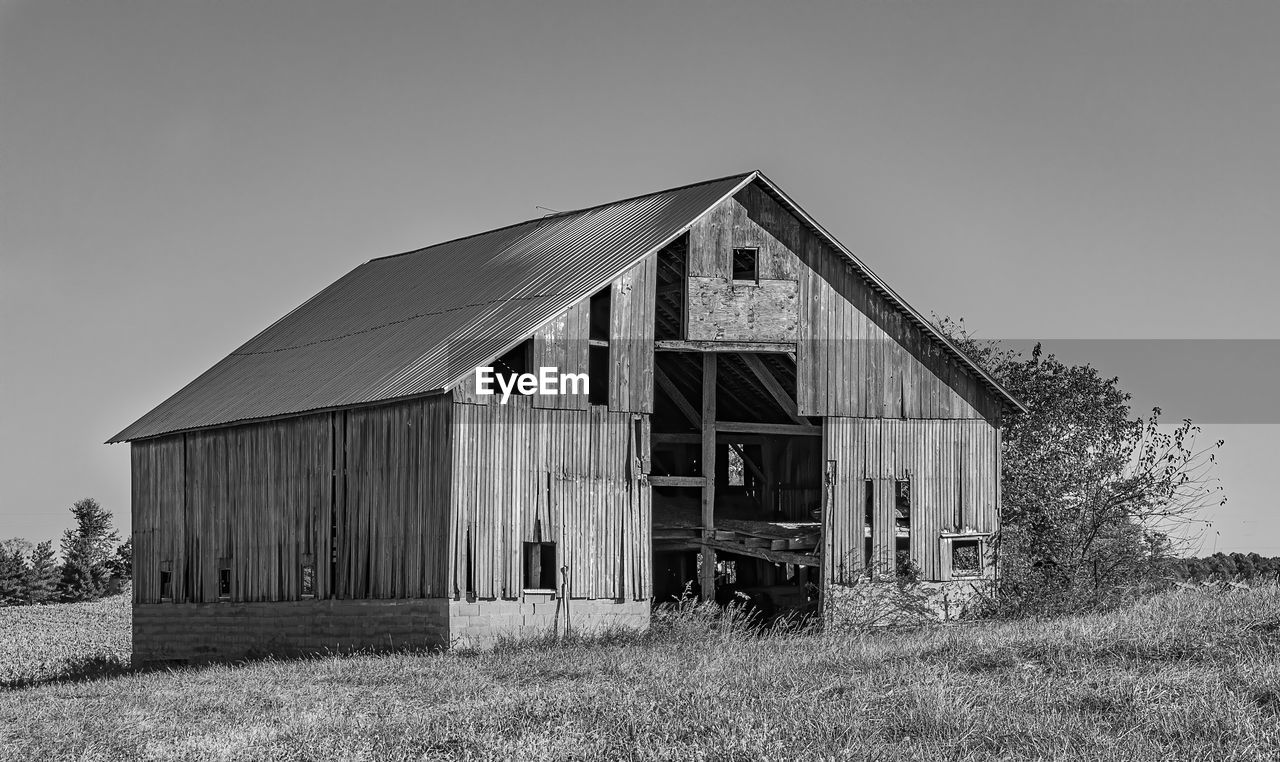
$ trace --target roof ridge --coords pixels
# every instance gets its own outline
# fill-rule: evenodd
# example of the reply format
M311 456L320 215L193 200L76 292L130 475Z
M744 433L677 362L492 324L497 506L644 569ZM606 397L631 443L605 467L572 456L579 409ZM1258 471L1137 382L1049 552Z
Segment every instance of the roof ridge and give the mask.
M434 248L534 223L583 213L632 201L732 179L742 179L754 174L760 174L759 170L750 170L745 172L735 173L715 178L690 183L647 193L643 193L612 201L572 210L564 211L533 218L435 243L415 249L394 254L380 256L368 260L363 264L425 252Z

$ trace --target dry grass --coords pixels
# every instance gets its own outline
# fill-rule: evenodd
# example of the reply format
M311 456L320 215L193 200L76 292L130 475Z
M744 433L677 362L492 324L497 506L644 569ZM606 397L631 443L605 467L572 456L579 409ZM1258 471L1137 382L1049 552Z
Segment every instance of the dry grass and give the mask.
M130 592L127 588L123 594L91 602L0 608L0 687L18 685L60 676L127 670L131 648L130 621Z
M705 612L683 612L659 621L649 636L616 636L591 642L509 644L491 653L368 655L124 675L32 686L0 693L0 754L14 758L359 759L901 759L1280 759L1280 587L1247 590L1171 592L1125 611L1099 616L848 635L754 634L735 620L712 622Z

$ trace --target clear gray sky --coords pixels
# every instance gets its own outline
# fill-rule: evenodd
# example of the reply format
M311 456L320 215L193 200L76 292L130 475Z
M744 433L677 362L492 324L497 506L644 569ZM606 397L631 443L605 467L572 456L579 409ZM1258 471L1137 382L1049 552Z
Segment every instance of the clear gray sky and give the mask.
M0 2L0 537L55 538L68 523L71 501L95 495L128 526L128 447L100 444L275 319L362 261L537 216L535 205L567 209L760 167L918 308L965 318L983 336L1028 339L1279 339L1280 213L1280 3L1163 0L756 3L219 2ZM1210 362L1192 350L1171 373L1124 350L1096 363L1146 403L1166 392L1178 400L1174 415L1205 419L1207 436L1227 438L1221 474L1230 498L1204 548L1280 554L1280 505L1273 488L1280 418L1269 390L1277 366ZM1220 415L1214 401L1238 401L1234 415Z

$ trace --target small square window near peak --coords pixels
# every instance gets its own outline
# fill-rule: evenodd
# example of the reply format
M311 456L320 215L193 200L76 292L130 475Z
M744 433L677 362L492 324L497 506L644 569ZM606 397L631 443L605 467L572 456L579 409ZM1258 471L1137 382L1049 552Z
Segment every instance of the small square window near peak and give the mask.
M735 282L742 282L759 283L759 248L749 247L751 248L733 248L732 279Z

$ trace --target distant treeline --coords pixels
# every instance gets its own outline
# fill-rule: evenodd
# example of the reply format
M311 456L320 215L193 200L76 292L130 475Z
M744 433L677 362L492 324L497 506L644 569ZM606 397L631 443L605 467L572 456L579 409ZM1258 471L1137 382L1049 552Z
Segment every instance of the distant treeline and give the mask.
M1263 557L1256 553L1245 554L1237 552L1226 554L1219 552L1209 556L1200 558L1180 559L1170 559L1165 562L1167 571L1177 579L1185 581L1223 581L1227 580L1250 581L1280 581L1280 557Z
M112 526L112 514L91 498L84 498L71 506L76 528L65 531L61 541L61 558L56 557L51 540L35 544L21 538L13 538L0 542L0 606L6 606L94 600L119 587L113 582L131 578L132 568L131 539L119 544L119 534Z

